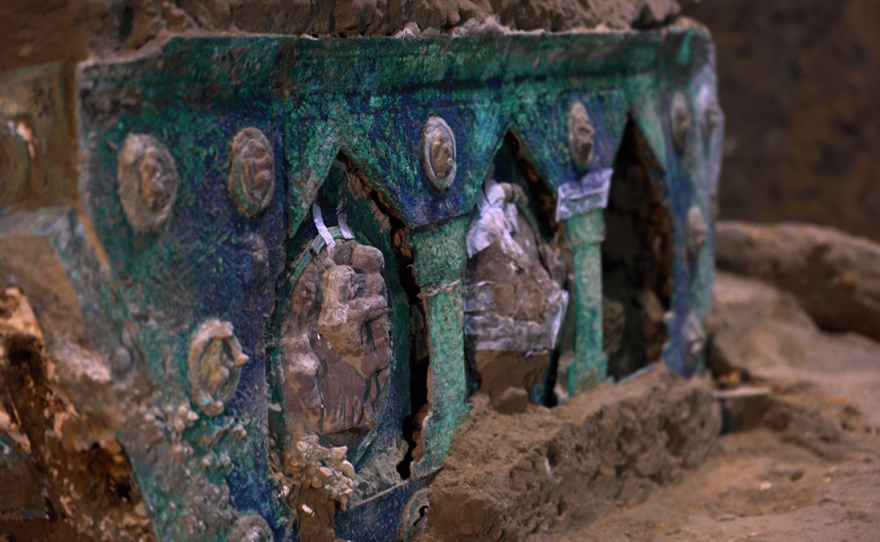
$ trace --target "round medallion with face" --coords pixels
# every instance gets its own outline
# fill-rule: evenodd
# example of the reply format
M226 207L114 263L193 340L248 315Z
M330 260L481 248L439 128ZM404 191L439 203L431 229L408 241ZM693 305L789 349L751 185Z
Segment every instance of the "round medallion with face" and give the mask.
M129 221L135 228L145 231L156 230L167 221L175 201L179 180L177 170L173 159L166 147L154 137L143 134L130 134L126 139L118 156L118 190L123 209Z
M689 209L687 216L687 244L689 256L694 259L698 257L707 240L709 232L709 227L705 219L702 209L699 206L695 205Z
M456 159L456 144L454 134L446 121L439 117L430 117L424 127L422 137L422 161L426 174L433 187L441 191L445 190L454 180L457 168Z
M227 402L233 397L238 386L240 369L250 359L243 352L230 323L213 319L205 322L199 327L191 342L188 360L188 376L191 396L199 409L207 415L214 416L221 414Z
M575 102L570 108L567 121L568 141L569 147L573 161L581 170L587 170L592 162L593 154L595 129L593 127L585 106L579 102Z
M275 165L272 145L264 134L256 128L248 127L237 133L232 142L229 158L228 187L229 196L244 213L251 217L263 211L271 201L275 186Z
M670 107L670 118L674 145L679 154L683 154L686 146L691 124L687 100L685 96L682 92L677 92L673 95Z

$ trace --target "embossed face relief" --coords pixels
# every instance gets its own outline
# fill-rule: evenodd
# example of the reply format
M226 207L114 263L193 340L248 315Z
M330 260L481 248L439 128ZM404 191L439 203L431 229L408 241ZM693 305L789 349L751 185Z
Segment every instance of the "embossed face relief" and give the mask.
M718 125L724 120L715 94L707 85L701 87L697 97L697 105L702 115L702 129L703 137L710 140Z
M595 131L585 107L581 102L575 102L569 111L567 124L569 148L574 161L580 168L584 170L588 169L592 161Z
M238 132L234 138L231 146L228 183L229 196L234 200L239 208L248 216L255 216L265 209L271 201L275 185L275 164L271 144L266 136L258 129L249 127Z
M448 176L454 166L454 162L452 146L449 140L443 137L434 139L431 143L430 155L432 167L438 178L444 178Z
M676 149L681 155L684 152L690 128L690 118L688 108L687 100L683 93L677 91L673 96L671 105L670 114L672 124L673 138Z
M382 252L353 240L337 240L332 249L323 248L305 267L292 292L287 319L283 327L283 369L287 388L288 408L307 430L327 437L336 445L352 446L362 430L374 427L378 416L380 394L388 381L392 359L391 324L388 315L388 300L385 280L382 276L385 261Z
M255 199L261 199L273 183L274 172L272 168L274 162L272 157L267 151L266 147L257 140L249 140L242 150L242 184Z
M167 221L174 203L179 179L173 158L163 144L151 136L142 134L131 134L126 139L118 158L118 169L119 195L126 215L132 225L141 230L155 230Z
M430 117L423 128L422 149L423 154L422 158L425 171L432 185L438 190L443 191L453 182L456 172L456 144L454 135L448 124L441 117Z
M689 255L693 258L697 257L705 244L708 236L708 225L699 206L695 205L690 208L687 215L687 223L688 227L687 234L687 243Z
M155 148L148 148L143 158L137 167L139 175L140 193L146 207L153 213L159 212L168 204L173 184L173 180L163 163L163 159L159 150Z
M685 337L685 355L697 358L701 355L705 346L706 334L699 317L695 312L691 312L688 316L685 326L684 333Z
M188 376L190 383L190 392L198 408L207 415L216 416L223 412L226 403L233 397L238 386L240 369L248 360L248 356L243 353L230 323L217 320L208 320L201 325L192 339L188 361Z

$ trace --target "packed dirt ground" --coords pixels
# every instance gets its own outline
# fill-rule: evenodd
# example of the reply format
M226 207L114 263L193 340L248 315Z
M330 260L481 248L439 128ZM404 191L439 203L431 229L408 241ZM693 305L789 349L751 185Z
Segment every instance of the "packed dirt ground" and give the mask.
M755 390L741 401L739 419L725 421L733 431L720 437L716 450L701 468L685 475L680 484L661 489L642 503L620 502L618 508L592 524L559 537L559 541L624 540L676 540L871 541L880 537L880 343L847 331L828 332L820 330L795 293L784 292L748 277L721 272L715 281L715 328L712 358L719 387ZM797 279L816 279L816 259L833 249L852 256L840 270L844 273L874 275L858 284L852 283L849 292L876 287L878 267L865 268L866 256L878 254L878 247L822 229L807 227L753 228L738 223L720 226L719 262L722 269L749 256L736 241L748 236L751 249L765 248L781 235L788 235L791 249L814 247L802 252L805 266L796 269L794 258L765 258L766 269L797 271L780 283L796 290ZM825 298L829 306L847 305L847 292ZM875 295L861 298L877 308Z
M880 246L829 229L798 225L764 227L722 222L718 228L719 272L715 281L709 357L712 379L680 380L660 369L616 386L606 385L551 410L533 405L515 418L492 411L477 398L467 427L458 438L445 468L430 487L431 509L420 531L422 540L483 540L584 541L675 540L872 541L880 537L880 343L866 336L880 330L867 324L880 313Z
M740 414L737 419L724 419L729 426L703 467L684 475L680 484L661 489L641 503L619 502L617 508L594 523L557 538L561 541L670 540L872 541L880 538L880 343L846 329L858 328L867 335L873 329L864 325L878 309L878 246L825 229L803 226L756 227L733 223L719 225L719 272L714 287L714 335L710 357L720 391L738 388L743 398L731 408ZM831 321L825 313L834 309L842 311ZM817 319L835 332L827 332L815 324Z
M769 428L762 428L751 432L722 436L716 453L701 469L684 477L681 484L661 490L642 503L635 505L624 504L595 523L559 537L560 541L603 541L634 540L697 541L707 540L730 541L754 540L777 541L877 541L880 518L878 495L880 484L876 433L866 436L847 433L845 443L837 444L834 457L822 456L805 440L822 441L822 437L815 434L800 436L782 433ZM815 399L826 403L819 407L826 422L842 424L842 419L832 414L843 400L833 395ZM795 397L806 398L806 394L795 393Z

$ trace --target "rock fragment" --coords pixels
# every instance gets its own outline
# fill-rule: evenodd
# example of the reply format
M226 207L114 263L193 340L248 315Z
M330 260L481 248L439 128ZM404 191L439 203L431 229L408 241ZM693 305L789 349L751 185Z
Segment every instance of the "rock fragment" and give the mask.
M740 275L757 278L793 295L820 327L834 331L854 331L880 341L880 245L828 228L803 224L786 224L768 226L722 221L717 224L717 257L719 269Z

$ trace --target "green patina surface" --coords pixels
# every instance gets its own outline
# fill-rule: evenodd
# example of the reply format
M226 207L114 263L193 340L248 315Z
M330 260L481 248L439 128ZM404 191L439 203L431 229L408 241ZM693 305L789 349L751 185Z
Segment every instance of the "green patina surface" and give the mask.
M434 289L441 289L453 282L460 280L462 271L467 262L467 256L465 248L465 237L469 223L469 216L461 216L439 224L434 227L413 231L410 235L410 242L415 252L415 260L416 273L420 284L429 290Z
M721 125L703 135L701 93L715 99L714 54L708 36L697 29L672 29L662 32L411 39L310 40L276 36L177 38L138 58L86 62L77 66L72 89L56 65L35 72L58 91L50 103L75 111L73 137L63 114L34 125L66 143L69 162L78 148L79 175L57 170L49 176L60 187L51 201L26 188L4 220L26 220L20 209L60 205L63 218L36 233L48 239L71 284L90 335L89 346L109 361L125 347L133 364L118 377L116 396L127 422L119 431L159 540L223 540L237 516L252 510L264 518L278 539L296 539L296 523L280 502L269 464L270 452L282 442L273 432L286 413L274 410L284 394L277 382L279 326L301 254L316 237L309 211L315 200L330 210L339 207L334 161L340 157L377 194L347 199L348 223L360 238L383 251L394 319L395 362L382 421L350 455L358 468L394 474L395 465L383 464L404 444L400 423L409 412L410 293L400 281L401 251L411 247L418 292L426 320L429 361L429 414L424 424L425 456L413 465L412 479L370 497L345 512L346 535L354 540L396 540L403 504L425 477L439 468L467 411L461 281L467 258L464 239L480 188L507 134L514 133L526 157L553 192L583 179L567 145L567 114L573 102L583 103L595 130L594 157L588 173L611 169L627 121L634 120L656 159L673 228L673 290L667 365L683 375L700 370L701 359L687 355L683 330L691 314L702 320L710 302L713 234L694 260L687 255L687 211L696 204L711 223L721 144ZM605 378L607 361L602 353L601 243L604 235L602 209L592 209L565 222L563 242L574 254L575 359L567 368L568 393L580 393ZM203 415L179 433L169 429L172 421L145 422L144 413L190 404L187 363L190 342L200 323L211 317L230 322L247 356L236 394L217 417ZM127 220L118 196L118 155L128 134L151 134L169 150L181 178L169 221L155 232L137 231ZM271 143L276 187L268 208L250 218L241 212L227 194L227 167L232 138L245 127L259 128ZM441 192L428 182L420 156L423 125L432 115L444 118L456 139L457 177ZM692 127L683 153L674 148L669 108L675 92L686 95ZM38 115L36 105L10 94L0 109ZM3 77L3 85L35 76L32 70ZM394 229L406 237L409 247L395 246ZM4 236L26 235L10 227Z
M467 388L464 358L464 339L461 294L461 277L466 264L465 237L469 221L469 216L461 216L429 229L411 232L411 242L415 252L416 272L422 288L420 296L424 304L430 358L428 389L429 410L423 426L424 456L414 466L415 475L420 476L429 474L439 468L448 451L455 433L467 414Z
M602 288L601 243L604 238L605 227L601 210L596 210L589 213L574 217L566 223L565 233L568 244L574 254L574 293L576 333L575 342L575 360L568 365L566 379L569 395L574 395L590 388L606 379L607 359L603 353L602 330Z

